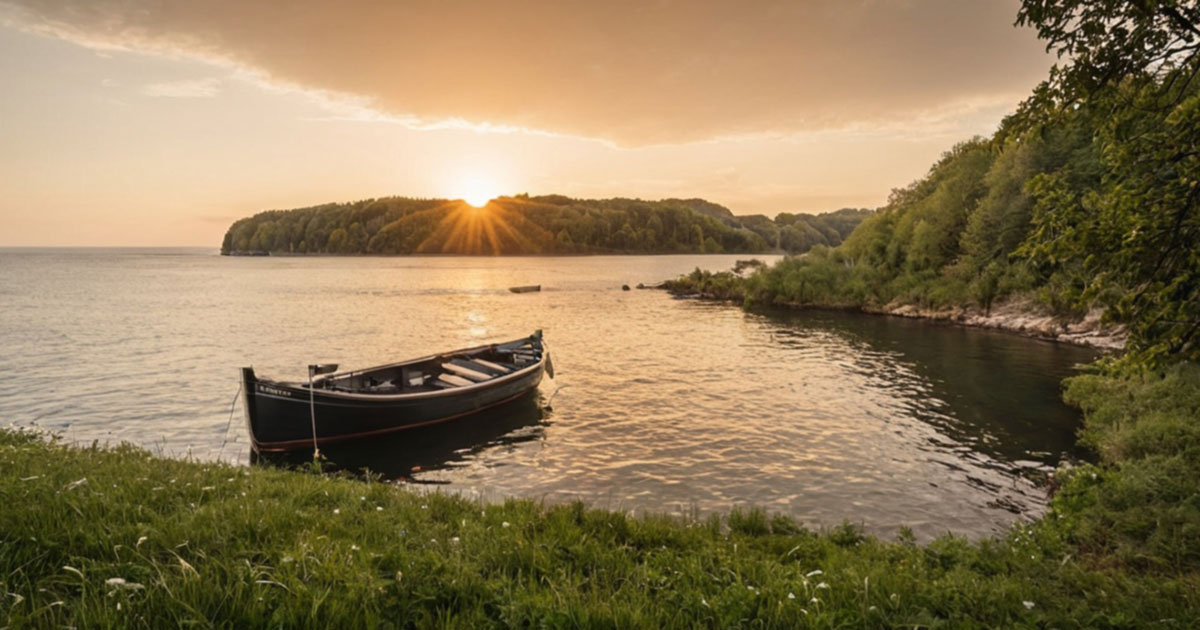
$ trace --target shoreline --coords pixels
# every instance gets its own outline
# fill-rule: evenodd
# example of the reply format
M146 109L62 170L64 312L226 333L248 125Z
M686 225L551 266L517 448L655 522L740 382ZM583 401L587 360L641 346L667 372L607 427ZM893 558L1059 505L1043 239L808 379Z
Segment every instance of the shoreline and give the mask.
M925 309L915 305L894 303L883 307L852 305L841 306L776 302L760 306L795 311L820 310L854 312L870 315L922 320L950 325L998 331L1034 339L1093 348L1106 351L1122 351L1128 336L1122 327L1102 324L1102 309L1094 309L1078 322L1065 322L1039 308L1030 300L1018 298L997 303L988 313L977 307L952 307L941 309ZM726 303L741 307L739 299L696 293L677 292L666 286L670 280L645 288L662 289L679 299L691 299ZM761 305L753 304L748 309L756 308Z
M415 492L388 484L306 472L173 459L131 446L69 446L34 433L0 429L0 497L11 509L0 511L0 570L8 576L0 622L12 627L444 627L1008 627L1132 627L1130 619L1195 620L1200 603L1194 534L1172 496L1161 496L1164 482L1179 492L1195 486L1194 463L1184 440L1156 443L1149 453L1129 449L1129 440L1146 445L1130 429L1156 434L1174 425L1196 434L1191 418L1200 367L1184 365L1152 380L1091 375L1069 379L1067 398L1085 410L1085 437L1099 446L1106 463L1064 470L1047 515L977 542L950 535L922 544L902 528L896 541L880 540L849 524L811 530L789 517L735 506L729 512L695 520L517 498L489 504L454 494ZM1117 430L1110 421L1134 408L1133 426Z

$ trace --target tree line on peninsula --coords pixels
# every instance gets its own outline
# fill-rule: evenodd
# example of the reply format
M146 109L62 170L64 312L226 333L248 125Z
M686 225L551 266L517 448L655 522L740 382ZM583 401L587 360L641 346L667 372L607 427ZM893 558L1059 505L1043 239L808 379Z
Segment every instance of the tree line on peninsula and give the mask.
M530 196L525 194L494 199L481 209L461 201L391 197L322 205L298 209L266 211L237 221L226 232L220 252L227 255L246 254L478 254L485 255L643 253L756 253L774 251L799 254L817 246L837 246L872 210L848 208L816 215L781 213L772 219L762 215L736 216L726 207L700 199L669 199L658 201L619 198L596 200L574 199L559 195Z

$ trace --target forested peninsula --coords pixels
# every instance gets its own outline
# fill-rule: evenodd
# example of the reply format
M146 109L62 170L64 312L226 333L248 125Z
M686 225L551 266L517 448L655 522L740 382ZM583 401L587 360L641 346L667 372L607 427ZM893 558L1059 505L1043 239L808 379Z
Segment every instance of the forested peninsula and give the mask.
M799 254L817 246L838 246L872 210L847 208L819 215L780 213L773 220L763 215L735 215L728 208L702 199L669 199L657 201L618 198L598 200L574 199L559 195L498 197L480 209L458 200L389 197L287 210L266 211L233 223L224 237L221 253L227 255L369 254L382 255L431 254L499 255L558 254L760 253L774 251Z

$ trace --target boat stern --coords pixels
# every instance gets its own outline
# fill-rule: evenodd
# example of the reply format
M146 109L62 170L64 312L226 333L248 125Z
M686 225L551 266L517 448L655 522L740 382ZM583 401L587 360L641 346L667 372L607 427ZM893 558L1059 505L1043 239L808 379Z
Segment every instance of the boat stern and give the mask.
M254 422L256 405L256 390L257 378L252 367L241 367L243 408L247 427L251 440L251 446L257 448L257 441Z

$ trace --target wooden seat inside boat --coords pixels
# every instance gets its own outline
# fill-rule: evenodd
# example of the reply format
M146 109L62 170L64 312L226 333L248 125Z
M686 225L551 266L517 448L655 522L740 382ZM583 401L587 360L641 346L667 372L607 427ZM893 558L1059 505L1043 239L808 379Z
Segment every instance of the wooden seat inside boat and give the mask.
M481 382L490 379L494 375L465 366L458 362L452 361L441 364L441 368L446 372L451 373L463 378L469 379L476 382Z
M444 373L439 375L433 383L436 386L441 388L456 387L460 387L474 384L474 382L465 378L449 373Z
M471 361L482 366L496 371L502 374L511 372L515 366L508 365L504 365L479 358L475 358Z

